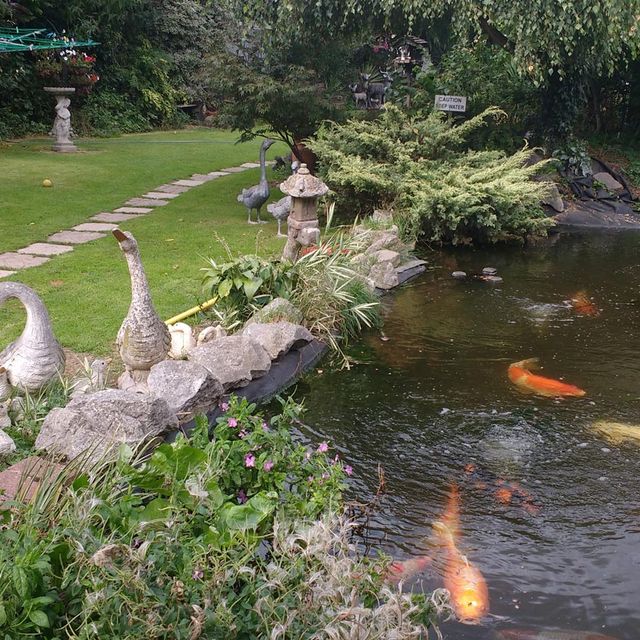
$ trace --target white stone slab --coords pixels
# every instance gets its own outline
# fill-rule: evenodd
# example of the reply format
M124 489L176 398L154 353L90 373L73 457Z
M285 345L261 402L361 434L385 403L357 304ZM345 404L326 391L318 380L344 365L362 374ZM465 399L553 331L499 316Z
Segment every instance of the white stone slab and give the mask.
M213 179L224 176L229 175L229 174L224 171L214 171L207 174L209 177Z
M152 199L141 197L137 197L129 200L124 204L128 206L139 207L152 207L165 206L170 202L167 200L156 199Z
M168 199L173 199L179 197L180 193L176 193L160 192L152 191L143 195L143 198L154 199L161 199L159 200Z
M76 231L87 232L104 232L111 231L119 227L116 223L95 222L93 223L83 223L72 228Z
M66 231L61 231L50 236L47 240L50 242L75 245L79 244L83 244L105 237L106 234L94 232Z
M118 208L114 210L114 213L135 214L140 215L149 213L154 209L146 207L130 207L124 206Z
M22 254L15 252L7 252L0 255L0 268L12 270L16 270L39 266L49 261L49 257L34 256L26 254Z
M192 187L200 186L207 181L201 180L194 180L184 179L182 180L178 180L173 183L175 186Z
M247 170L247 167L243 167L239 166L241 167L232 167L221 170L227 173L238 173L243 172Z
M176 194L180 194L189 191L190 187L186 186L181 186L174 184L165 184L155 188L156 192Z
M8 277L15 274L16 273L15 271L1 270L0 271L0 278L3 278Z
M114 213L105 212L95 215L89 219L99 222L117 223L137 219L141 217L139 215L119 213Z
M47 256L57 255L73 251L73 247L64 245L43 243L35 243L24 248L18 249L18 253Z
M251 162L247 162L240 165L241 167L250 168L259 168L260 166L260 164L259 163Z

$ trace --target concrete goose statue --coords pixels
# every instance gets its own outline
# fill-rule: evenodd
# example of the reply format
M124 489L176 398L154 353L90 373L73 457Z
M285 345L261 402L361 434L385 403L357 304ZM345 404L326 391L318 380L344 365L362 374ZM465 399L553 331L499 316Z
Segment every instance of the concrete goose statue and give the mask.
M196 340L194 336L192 327L183 322L178 322L168 327L171 338L171 348L168 355L173 359L186 359L189 351L196 346Z
M171 345L171 339L167 326L158 315L153 305L145 272L141 260L137 242L131 233L117 229L112 232L125 256L130 274L132 294L129 310L118 332L116 341L127 372L119 379L119 387L127 388L140 383L145 384L152 366L166 358Z
M252 224L261 223L260 216L260 209L268 199L270 191L268 182L266 176L266 152L268 148L274 144L274 140L265 139L262 144L260 150L260 162L261 176L259 184L242 190L236 200L244 205L248 211L248 223ZM257 218L255 223L251 219L251 211L256 208Z
M20 337L0 353L0 367L4 368L10 385L22 391L35 392L63 373L65 360L64 352L54 335L48 312L40 297L31 289L22 283L14 282L0 282L0 304L11 298L17 298L26 309L27 317L24 329Z
M267 205L267 211L273 215L278 224L278 229L277 236L284 236L281 232L281 223L288 218L292 204L292 197L287 195L276 202Z

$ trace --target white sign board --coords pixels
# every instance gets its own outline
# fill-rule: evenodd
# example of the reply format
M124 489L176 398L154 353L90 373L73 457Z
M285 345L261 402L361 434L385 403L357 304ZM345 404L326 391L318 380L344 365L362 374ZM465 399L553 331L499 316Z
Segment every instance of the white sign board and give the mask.
M444 111L461 112L466 112L466 103L467 99L466 96L436 95L435 98L435 109Z

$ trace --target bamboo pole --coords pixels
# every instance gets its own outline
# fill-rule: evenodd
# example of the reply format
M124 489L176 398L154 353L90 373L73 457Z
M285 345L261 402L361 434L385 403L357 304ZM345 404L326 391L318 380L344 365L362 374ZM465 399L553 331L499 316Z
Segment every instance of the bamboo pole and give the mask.
M181 313L176 315L169 319L164 322L168 325L171 325L183 320L201 311L204 311L210 308L217 302L218 298L215 297L201 304L191 308Z

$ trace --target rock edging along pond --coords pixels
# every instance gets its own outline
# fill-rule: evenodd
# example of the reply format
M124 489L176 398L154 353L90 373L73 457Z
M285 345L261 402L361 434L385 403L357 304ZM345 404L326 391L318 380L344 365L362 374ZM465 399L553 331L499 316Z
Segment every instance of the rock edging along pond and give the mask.
M52 409L44 420L34 448L71 460L81 455L91 460L101 459L120 444L150 447L164 438L172 440L179 431L189 431L196 414L205 413L212 421L218 415L220 404L233 393L256 403L265 402L290 386L328 350L327 345L313 336L305 327L282 319L301 315L288 301L276 298L247 321L243 329L235 334L216 338L189 350L186 360L163 360L151 368L146 384L132 389L103 389L74 397L65 407ZM393 288L425 270L425 262L411 256L408 247L401 242L396 226L373 229L361 225L351 231L360 244L349 261L354 271L354 277L362 280L370 290L380 294ZM294 308L292 313L282 313L288 307ZM316 251L326 251L327 247L320 246Z

